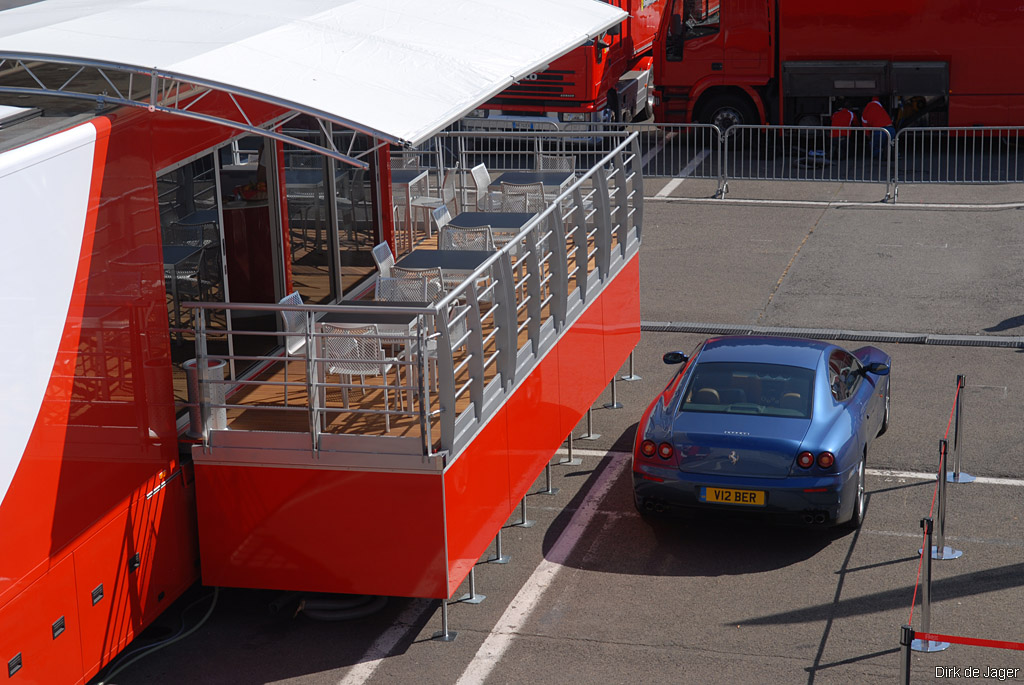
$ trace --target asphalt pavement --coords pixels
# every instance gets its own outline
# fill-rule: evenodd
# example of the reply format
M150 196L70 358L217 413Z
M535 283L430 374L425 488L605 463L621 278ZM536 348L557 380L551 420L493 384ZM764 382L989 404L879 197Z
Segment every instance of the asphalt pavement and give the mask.
M450 605L451 643L429 639L441 626L439 602L393 598L377 613L351 621L317 622L286 608L273 613L277 592L222 589L210 619L188 636L123 669L111 682L126 683L497 683L896 683L900 626L910 621L922 541L920 520L932 511L939 442L946 433L959 373L965 375L963 470L983 481L948 486L945 543L963 552L959 559L933 561L931 630L945 634L1024 643L1024 446L1020 438L1024 417L1024 349L996 345L997 340L1024 336L1024 238L1018 206L972 207L974 188L924 189L920 206L877 202L876 188L815 188L801 196L797 185L786 186L775 201L715 200L683 182L664 198L647 202L641 261L641 309L643 321L791 327L964 336L960 344L898 344L845 340L846 348L875 343L892 355L892 425L870 452L866 522L858 532L815 531L709 520L686 522L641 520L632 505L628 454L635 425L648 401L669 378L660 355L670 349L691 350L705 334L645 331L633 358L638 381L615 383L620 409L605 408L610 390L594 405L593 440L584 440L585 422L575 429L574 454L582 464L552 466L554 495L543 494L543 475L525 501L531 529L509 523L502 532L509 564L479 563L475 575L483 603ZM940 668L943 682L971 682L963 668L1002 668L1024 681L1024 652L954 644L944 652L912 654L912 682L932 682ZM213 590L197 587L171 609L139 644L173 636L185 607L183 626L197 623ZM1024 201L1020 187L996 190L1010 203ZM922 608L918 603L911 622L921 630ZM821 203L823 191L828 197L865 201ZM648 182L645 195L658 195L660 183Z

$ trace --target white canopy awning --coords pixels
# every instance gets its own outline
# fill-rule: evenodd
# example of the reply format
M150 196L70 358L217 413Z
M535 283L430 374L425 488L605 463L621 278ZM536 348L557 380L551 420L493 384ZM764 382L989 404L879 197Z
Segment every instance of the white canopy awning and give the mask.
M217 85L229 91L269 98L355 126L391 141L416 145L528 74L545 68L552 60L607 30L625 17L624 11L598 0L245 0L47 0L0 13L0 57L125 65L176 78Z

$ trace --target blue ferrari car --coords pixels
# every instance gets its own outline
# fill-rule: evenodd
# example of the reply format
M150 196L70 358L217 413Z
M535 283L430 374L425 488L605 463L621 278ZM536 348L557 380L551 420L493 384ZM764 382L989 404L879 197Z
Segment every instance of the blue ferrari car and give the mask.
M870 345L851 352L828 342L789 338L738 336L707 339L690 355L672 351L664 355L665 363L680 366L670 382L648 407L638 425L633 453L633 481L636 508L643 514L694 510L743 511L787 522L817 526L842 525L859 528L865 512L865 465L871 441L887 429L890 409L889 388L890 356Z

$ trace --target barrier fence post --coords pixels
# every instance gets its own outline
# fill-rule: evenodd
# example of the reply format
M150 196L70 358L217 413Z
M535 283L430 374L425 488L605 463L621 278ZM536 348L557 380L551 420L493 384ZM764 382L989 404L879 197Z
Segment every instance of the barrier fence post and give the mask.
M914 631L910 625L904 625L901 627L900 646L900 685L909 685L910 681L911 647L914 638Z
M617 401L616 388L616 380L613 375L610 386L611 388L611 401L603 405L606 409L616 409L623 408L623 405Z
M552 488L551 467L550 461L545 467L546 488L540 491L539 494L554 495L558 493L560 489L558 488Z
M495 540L495 556L492 558L487 560L488 563L505 564L509 563L510 559L510 555L504 555L502 551L502 532L499 528Z
M946 480L943 476L946 472L948 449L948 441L944 439L940 441L940 464L937 478L938 496L938 522L937 543L935 547L931 547L931 558L944 560L960 558L962 551L953 549L945 545L946 486Z
M456 640L457 632L449 630L448 619L448 599L441 599L441 608L442 612L441 616L442 620L442 630L434 633L431 638L434 640L447 642Z
M953 426L953 471L946 474L948 482L969 483L975 481L975 477L961 471L963 443L963 391L965 387L965 375L957 375L957 387Z
M458 601L463 603L474 604L479 604L487 597L484 595L476 593L475 578L475 567L470 569L469 576L469 592L461 597Z
M931 562L932 556L924 552L924 550L932 549L933 518L928 517L921 520L921 526L925 532L925 544L922 550L924 568L921 583L921 632L930 634L930 602ZM912 650L925 652L942 651L949 647L949 643L928 640L914 639L911 645Z

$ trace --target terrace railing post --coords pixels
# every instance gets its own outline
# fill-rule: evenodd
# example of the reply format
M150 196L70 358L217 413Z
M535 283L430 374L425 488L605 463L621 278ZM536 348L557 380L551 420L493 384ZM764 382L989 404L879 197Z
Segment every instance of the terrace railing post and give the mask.
M921 633L930 633L930 595L931 573L931 555L923 551L931 548L933 522L932 518L923 518L920 523L925 532L925 544L922 549L923 559L923 572L921 582ZM915 651L931 652L936 651L941 651L949 647L949 643L926 640L916 639L912 641L911 648Z
M962 551L955 550L945 545L946 485L946 468L948 448L948 442L940 439L940 465L937 477L938 497L938 526L937 543L935 547L931 548L931 558L944 560L960 558Z
M961 471L963 446L963 433L964 429L963 412L963 393L965 386L965 375L958 375L953 425L953 471L946 474L948 481L956 483L970 483L976 480L974 476Z

